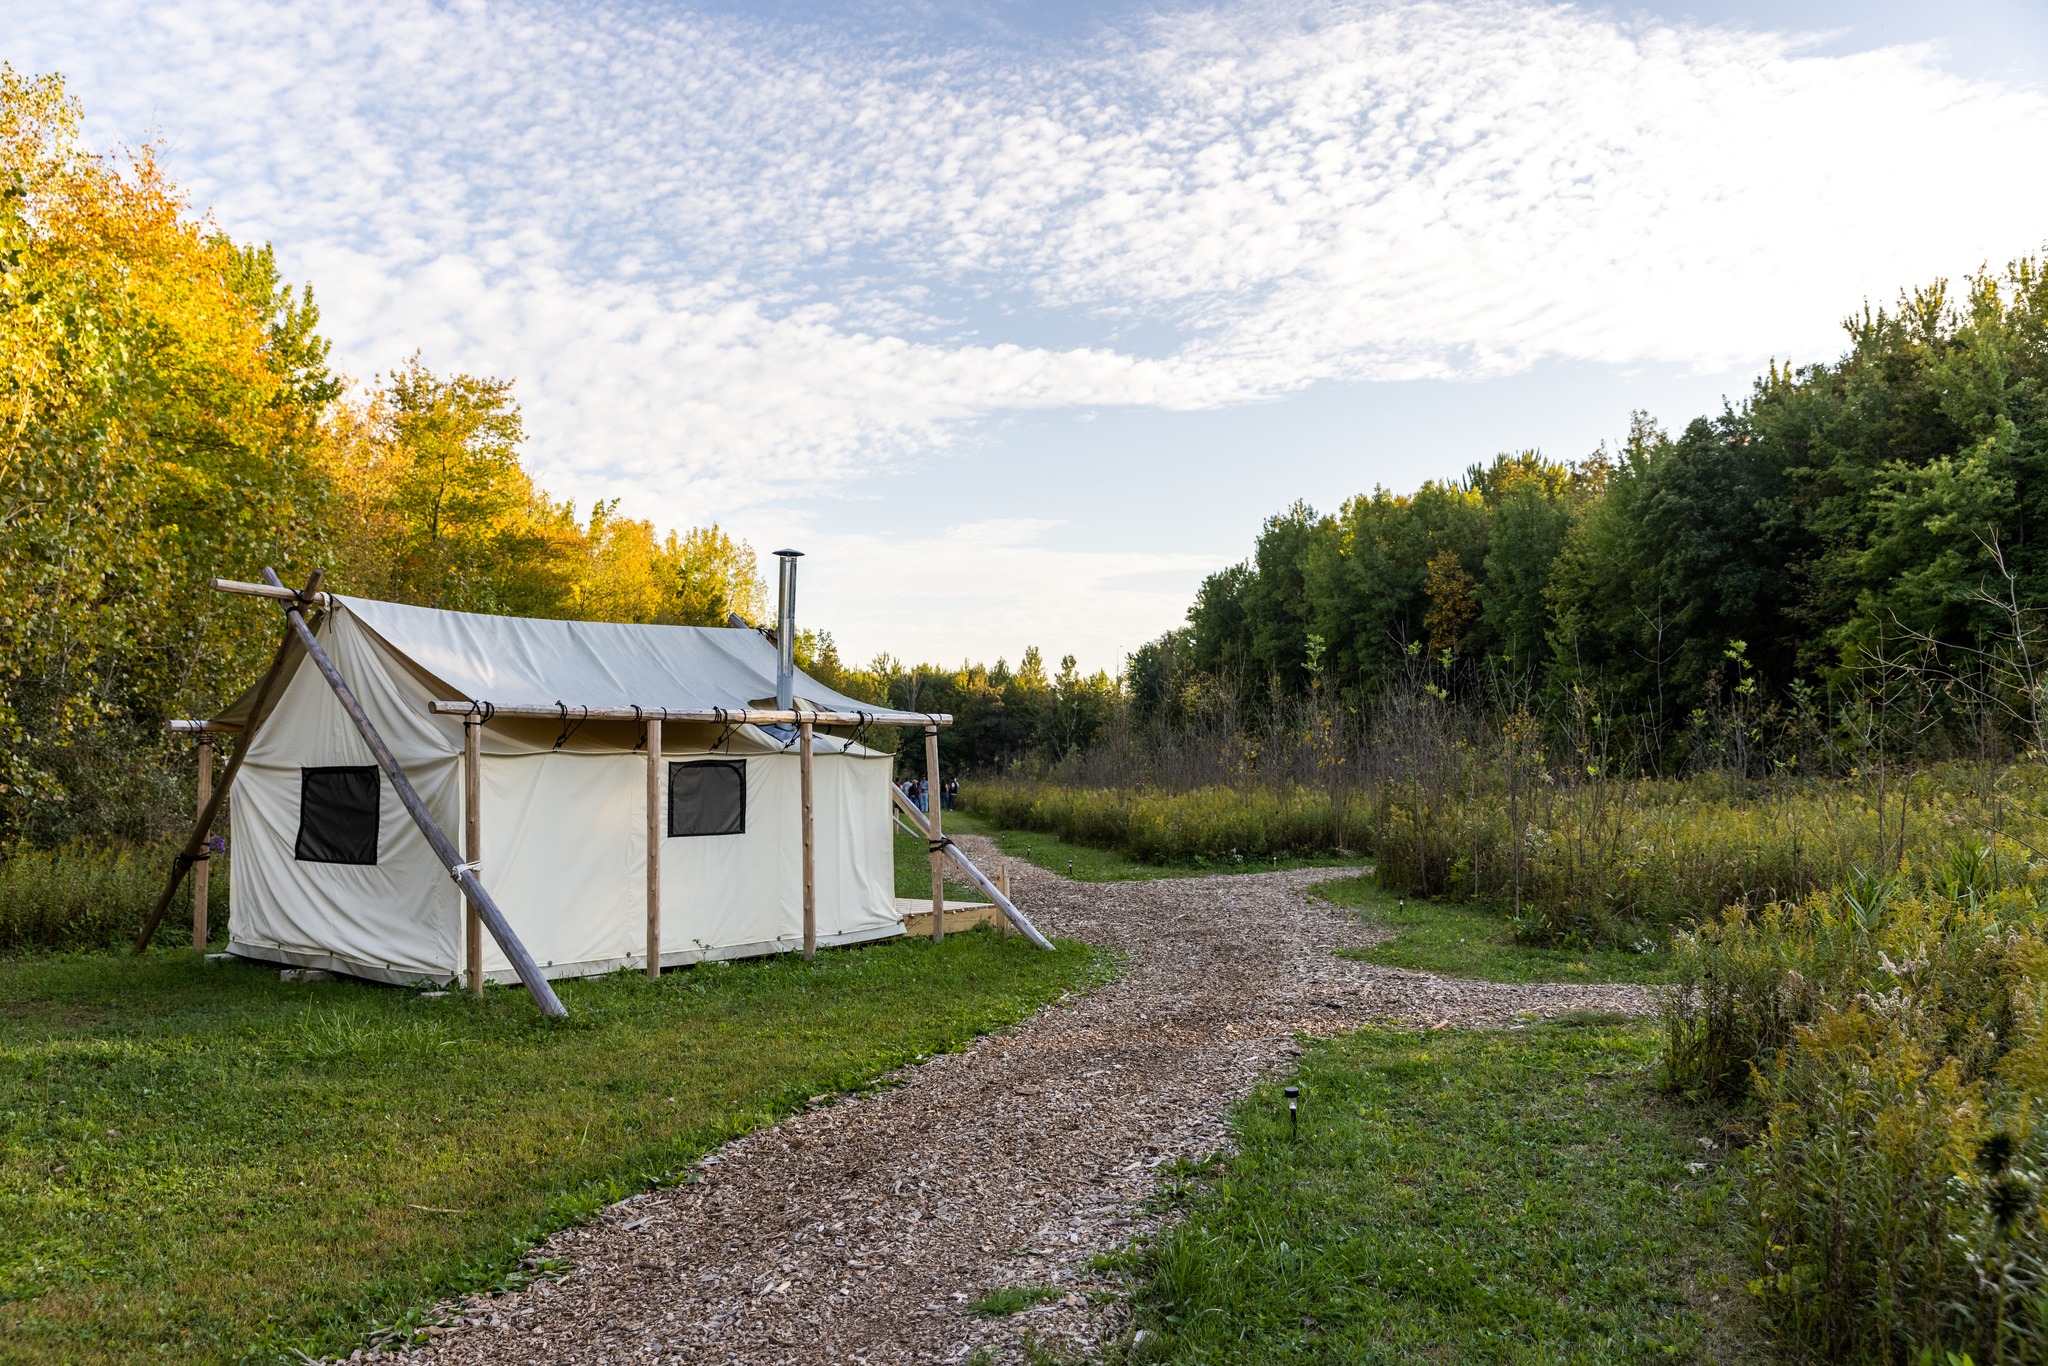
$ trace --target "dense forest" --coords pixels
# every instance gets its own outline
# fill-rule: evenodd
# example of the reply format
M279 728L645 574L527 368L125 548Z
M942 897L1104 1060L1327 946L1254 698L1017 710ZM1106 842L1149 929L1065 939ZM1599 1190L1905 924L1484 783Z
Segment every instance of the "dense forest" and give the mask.
M1179 723L1221 703L1248 709L1319 693L1355 704L1422 670L1453 692L1553 701L1578 692L1628 730L1649 763L1682 761L1702 711L1752 698L1752 715L1787 714L1801 691L1839 685L1875 661L1910 657L2022 689L2033 681L2000 669L2029 638L2048 575L2048 282L2031 258L1952 287L1941 281L1846 321L1849 349L1837 362L1769 369L1742 404L1690 421L1675 437L1639 413L1621 450L1563 463L1531 451L1505 455L1407 495L1378 489L1324 515L1298 503L1267 520L1250 559L1208 577L1183 626L1135 652L1125 682L1139 718Z

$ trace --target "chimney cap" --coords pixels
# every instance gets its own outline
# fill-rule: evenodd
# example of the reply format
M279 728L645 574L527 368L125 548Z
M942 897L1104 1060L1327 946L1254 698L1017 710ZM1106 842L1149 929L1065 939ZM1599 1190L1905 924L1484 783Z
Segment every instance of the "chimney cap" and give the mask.
M803 557L804 552L792 549L783 549L772 552L775 556L783 558L799 558Z

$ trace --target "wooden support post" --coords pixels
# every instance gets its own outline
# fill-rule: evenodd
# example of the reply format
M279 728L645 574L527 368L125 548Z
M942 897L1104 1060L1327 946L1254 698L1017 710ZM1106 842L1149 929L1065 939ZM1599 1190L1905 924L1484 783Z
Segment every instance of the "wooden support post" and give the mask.
M193 909L193 945L196 952L204 953L209 937L209 850L194 864L192 873L194 894ZM204 814L211 798L213 773L213 750L210 735L201 732L198 745L198 768L195 819Z
M933 917L931 937L935 943L944 939L944 857L937 843L942 835L941 813L943 802L940 786L938 755L938 729L935 725L926 727L925 738L927 773L926 783L928 828L932 847L929 856Z
M816 906L813 749L813 724L809 719L799 721L801 809L803 936L803 953L806 960L814 958L816 951Z
M267 699L292 662L300 643L296 630L287 629L268 670L258 684L248 710L248 718L219 783L198 818L184 848L175 860L162 892L139 933L132 949L137 955L147 948L189 867L194 865L210 834L214 822L253 743L257 728L266 715ZM325 572L315 570L302 593L310 597L316 594Z
M464 781L465 859L474 866L481 861L481 819L480 736L482 721L480 717L473 716L465 720ZM483 926L475 905L464 896L464 945L466 985L472 993L480 996L484 989L483 956Z
M1007 860L999 859L996 868L995 883L1006 899L1010 897L1010 889ZM994 923L997 937L1005 937L1010 932L1007 917L998 916Z
M661 855L665 829L662 807L662 782L664 773L662 723L659 717L650 717L645 723L645 741L647 752L646 793L646 974L651 979L659 978L661 970Z

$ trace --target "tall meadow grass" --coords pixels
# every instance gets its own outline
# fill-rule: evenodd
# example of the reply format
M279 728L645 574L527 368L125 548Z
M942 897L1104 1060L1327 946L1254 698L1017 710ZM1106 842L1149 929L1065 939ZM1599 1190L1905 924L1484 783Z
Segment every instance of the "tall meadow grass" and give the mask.
M1156 863L1356 852L1371 855L1380 885L1405 896L1474 900L1499 908L1525 943L1611 945L1711 918L1727 906L1793 901L1905 856L1941 857L1953 846L1981 841L1997 776L1962 766L1924 773L1885 792L1882 807L1851 781L1807 780L1738 784L1714 773L1681 780L1634 779L1572 784L1537 781L1518 791L1511 778L1476 766L1425 782L1382 781L1347 789L1290 784L1212 784L1178 792L1141 786L1101 788L1043 780L983 780L962 787L966 808L1005 827L1038 830ZM1995 818L2024 838L2042 844L2040 822L2018 817L2008 801Z
M175 849L96 849L80 844L50 849L19 848L0 857L0 956L55 950L103 948L133 939L161 892ZM209 920L215 927L226 925L228 898L228 862L215 859L209 882ZM158 931L164 943L190 942L190 893L183 889Z

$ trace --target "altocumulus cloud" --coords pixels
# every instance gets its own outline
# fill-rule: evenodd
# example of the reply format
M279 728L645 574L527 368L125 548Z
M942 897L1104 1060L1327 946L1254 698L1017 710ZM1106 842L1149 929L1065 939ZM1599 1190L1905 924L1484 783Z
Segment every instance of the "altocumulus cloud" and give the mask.
M1567 7L1525 4L1257 4L1149 12L1073 45L962 45L958 35L855 31L614 5L71 1L18 14L7 55L18 65L66 72L107 140L161 135L175 170L233 233L276 240L292 272L316 280L345 365L366 374L424 346L432 362L517 376L544 477L586 497L631 481L639 503L674 519L736 513L936 447L975 419L1030 409L1120 404L1185 409L1273 396L1316 381L1505 374L1544 359L1728 367L1775 355L1828 355L1844 304L2038 247L2048 218L2048 179L2017 173L2016 148L2048 146L2048 108L2037 94L1952 75L1924 48L1813 56L1795 36L1628 21Z

